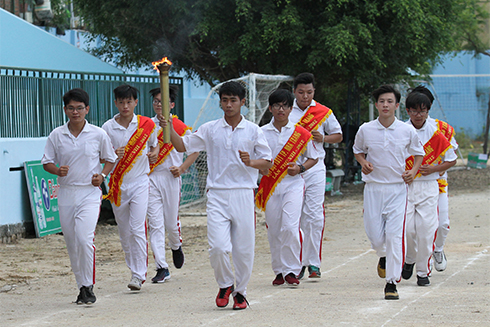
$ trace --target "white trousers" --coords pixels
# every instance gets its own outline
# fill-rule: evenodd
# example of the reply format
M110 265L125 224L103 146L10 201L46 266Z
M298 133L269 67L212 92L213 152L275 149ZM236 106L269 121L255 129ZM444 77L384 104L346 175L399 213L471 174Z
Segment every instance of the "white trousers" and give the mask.
M438 208L439 220L439 224L437 232L437 235L435 243L435 251L439 252L443 251L446 239L449 233L450 227L450 222L448 210L448 188L446 185L445 189L445 193L439 193Z
M102 192L99 187L89 186L61 186L58 195L58 202L60 219L60 223L65 241L71 264L72 270L75 276L78 288L95 284L95 253L94 238L96 225L99 217Z
M371 243L372 247L376 252L379 257L386 257L386 282L391 283L399 283L405 255L404 249L405 225L405 219L407 200L407 187L405 183L386 184L376 183L366 183L364 190L364 222L366 233Z
M275 275L282 274L284 276L290 273L298 275L301 270L301 265L300 255L301 249L299 223L304 192L304 183L298 183L288 189L287 193L278 193L274 192L267 202L265 213L271 256L272 269Z
M234 294L239 293L245 296L247 285L250 279L253 267L255 238L255 226L254 193L253 189L209 189L207 193L207 229L210 259L211 265L214 270L216 280L220 288L226 288L236 283ZM235 278L231 266L229 254L231 251L235 272Z
M172 250L176 250L182 245L180 222L178 214L180 200L181 178L174 178L170 171L161 171L150 174L150 189L147 215L148 219L150 243L155 260L156 268L168 268L165 255L165 234L168 233L168 237L169 245Z
M148 263L148 247L146 235L146 217L148 205L149 185L148 175L143 175L136 181L129 183L122 183L120 190L121 194L121 203L119 207L112 204L112 206L118 227L119 234L122 247L125 254L125 260L128 267L132 273L132 277L136 277L144 281L146 280L147 267Z
M312 265L321 268L321 259L322 243L325 220L324 208L325 190L326 171L323 162L319 162L309 171L303 174L305 182L305 193L300 224L302 235L302 247L301 258L303 266ZM316 165L320 165L318 169Z
M430 261L434 248L434 244L436 233L438 226L438 219L437 208L439 193L438 183L435 181L415 181L409 187L408 196L406 233L407 241L407 247L406 262L410 264L416 263L417 276L426 277L431 273L431 266Z

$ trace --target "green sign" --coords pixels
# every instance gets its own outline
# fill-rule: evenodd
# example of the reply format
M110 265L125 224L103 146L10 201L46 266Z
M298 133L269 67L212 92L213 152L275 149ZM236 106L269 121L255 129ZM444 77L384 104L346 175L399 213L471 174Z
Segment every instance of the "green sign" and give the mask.
M59 186L57 176L49 173L44 170L40 160L24 162L24 165L27 183L35 229L37 237L40 237L61 232L57 195L58 195Z

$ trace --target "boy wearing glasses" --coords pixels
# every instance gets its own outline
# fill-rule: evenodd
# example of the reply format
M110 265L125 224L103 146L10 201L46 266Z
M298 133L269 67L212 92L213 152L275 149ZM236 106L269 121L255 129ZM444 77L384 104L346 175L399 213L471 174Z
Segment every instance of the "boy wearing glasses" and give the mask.
M399 92L390 85L383 85L372 92L379 115L377 119L362 125L356 135L353 150L356 159L362 167L362 179L365 183L364 194L364 226L372 247L376 251L379 258L377 269L379 277L386 279L385 294L385 299L390 300L400 299L395 285L400 281L404 256L405 219L407 200L407 184L411 184L422 161L424 153L423 147L414 128L398 120L395 116L395 112L398 107L401 96ZM413 169L405 169L405 160L408 154L414 156Z
M114 89L115 103L119 113L105 123L102 127L108 134L114 146L118 161L111 175L108 194L103 198L110 199L117 224L121 243L125 256L126 263L132 274L128 287L131 291L139 291L146 278L148 258L146 231L146 216L148 207L149 187L149 165L157 160L159 149L155 124L150 118L133 114L138 102L137 98L138 90L130 85L122 85Z
M246 288L251 276L254 257L255 229L254 190L257 186L258 170L266 170L272 167L271 152L262 130L255 124L246 120L241 114L241 108L245 103L245 88L238 82L233 81L222 84L219 90L220 105L225 117L201 125L196 132L182 137L172 127L170 140L178 152L190 152L207 151L208 176L207 181L207 227L210 261L220 290L216 298L216 306L227 307L230 295L234 297L233 310L246 309L248 303L246 299ZM163 116L159 116L161 126L165 127L168 123ZM233 274L229 256L231 252L235 269Z
M431 259L438 226L438 211L439 189L438 181L440 172L444 172L455 164L457 157L448 139L439 129L436 121L428 116L431 105L430 99L424 94L417 92L411 92L406 98L406 109L410 119L407 123L415 128L420 139L424 146L425 155L422 164L419 169L413 183L409 186L408 193L407 218L407 252L402 274L403 279L409 279L412 275L414 266L416 263L417 281L418 286L430 286L429 275L431 271ZM407 168L411 168L413 158L407 158Z
M160 150L157 162L150 164L150 186L148 208L148 217L150 244L153 252L157 271L156 275L152 279L152 283L162 283L171 278L165 256L165 235L167 231L169 243L172 253L174 266L179 269L184 265L184 255L182 249L182 243L180 223L178 214L180 199L180 194L182 183L181 176L197 158L198 152L190 154L184 162L183 154L176 151L171 143L163 144L163 131L159 128L158 139ZM159 124L158 115L162 115L161 91L159 87L150 91L153 101L153 108L156 115L152 119L155 124ZM190 134L191 128L187 126L174 115L173 122L174 126L180 135ZM169 91L170 110L174 108L177 95L177 86L171 85Z
M311 141L312 137L311 133L301 126L295 125L289 120L294 98L290 91L283 89L278 89L269 96L269 110L272 114L273 118L270 123L261 127L271 149L274 160L272 168L267 171L260 171L263 175L256 198L256 203L259 209L265 210L266 223L271 254L272 269L276 277L272 283L275 287L286 283L295 287L300 283L297 277L302 268L300 257L301 250L299 225L302 208L305 184L304 180L301 174L316 164L318 160L318 154L315 147Z
M60 222L76 283L80 291L76 301L77 304L95 304L96 298L92 288L95 283L95 251L94 240L95 230L99 215L102 193L100 186L106 176L112 169L117 158L113 150L111 142L106 132L100 128L87 122L85 118L89 111L89 95L83 89L75 88L65 93L63 97L65 115L69 118L67 123L53 130L48 137L42 162L44 170L58 176L59 190L58 199ZM102 170L100 163L101 159L106 162Z

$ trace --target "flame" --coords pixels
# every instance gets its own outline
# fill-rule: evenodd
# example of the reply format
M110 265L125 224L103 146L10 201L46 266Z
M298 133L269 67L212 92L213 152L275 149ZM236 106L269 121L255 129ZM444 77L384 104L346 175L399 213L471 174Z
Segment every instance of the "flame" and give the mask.
M154 70L158 70L158 66L165 63L170 66L172 65L172 62L166 57L162 58L162 59L158 61L152 62L153 67L154 65Z

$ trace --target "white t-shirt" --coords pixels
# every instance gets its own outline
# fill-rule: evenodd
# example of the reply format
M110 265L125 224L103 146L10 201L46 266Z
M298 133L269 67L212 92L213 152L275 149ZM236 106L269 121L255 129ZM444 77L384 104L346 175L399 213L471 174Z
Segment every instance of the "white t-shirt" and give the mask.
M138 126L138 122L137 115L134 115L127 129L114 120L120 115L116 114L115 116L103 124L102 128L106 131L110 138L114 148L114 150L122 146L126 146L129 140L136 130ZM135 161L131 170L124 175L123 183L128 183L136 181L138 177L149 173L149 161L147 155L151 147L155 147L158 145L157 134L157 129L156 126L148 139L145 147L142 151L140 156Z
M290 120L287 125L282 127L280 132L273 124L274 120L274 117L271 122L261 127L264 134L271 149L273 158L277 156L294 132L295 126ZM302 179L301 173L294 176L286 175L277 186L274 192L278 194L283 194L300 179ZM297 163L304 163L308 158L314 159L318 158L318 152L315 147L314 143L311 140L307 145L305 152L298 157Z
M42 164L53 163L62 166L69 166L68 176L58 177L58 181L61 186L85 186L92 185L92 176L95 174L100 174L102 170L100 159L103 159L109 162L115 162L117 158L112 146L110 139L105 131L98 127L90 124L86 121L81 133L76 137L71 134L68 128L68 123L54 129L49 135L46 143L44 155L42 159Z
M207 188L226 189L247 188L252 189L257 187L258 169L248 167L241 161L238 150L244 151L249 153L251 160L263 159L268 160L272 160L271 151L261 129L253 123L246 120L242 115L242 120L234 129L228 124L224 118L208 122L199 127L196 132L183 137L184 144L187 152L190 153L201 151L207 151L207 163L208 167Z
M430 140L435 132L438 130L437 122L429 116L423 126L419 129L415 129L420 140L423 145ZM449 148L446 152L444 156L442 157L442 161L453 161L457 159L457 155L455 153L453 148ZM423 176L419 176L413 181L423 181L436 180L440 178L439 172L436 172L429 175ZM407 120L406 124L413 126L411 120Z
M356 135L353 150L354 154L364 153L366 156L366 160L372 163L374 170L368 175L362 174L362 180L367 183L371 182L382 183L404 183L402 176L405 170L406 158L410 155L424 155L425 153L417 133L413 127L396 119L387 129L377 119L362 125Z

